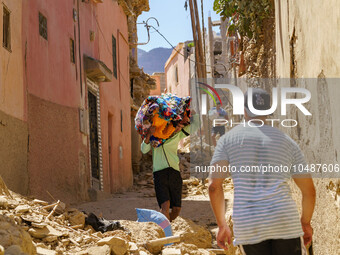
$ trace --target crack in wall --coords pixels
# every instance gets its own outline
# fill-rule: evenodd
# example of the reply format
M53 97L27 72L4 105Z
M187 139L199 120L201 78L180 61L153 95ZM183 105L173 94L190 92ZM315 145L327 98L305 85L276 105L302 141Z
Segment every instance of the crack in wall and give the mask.
M294 26L293 31L290 41L289 46L290 44L290 78L294 78L295 79L291 79L291 87L295 87L296 85L295 77L296 79L297 77L297 72L296 57L295 46L297 38L295 32L295 28Z

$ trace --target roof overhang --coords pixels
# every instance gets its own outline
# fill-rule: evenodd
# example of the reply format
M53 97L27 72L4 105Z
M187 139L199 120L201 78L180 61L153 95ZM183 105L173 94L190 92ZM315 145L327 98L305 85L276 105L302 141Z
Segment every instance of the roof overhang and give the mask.
M97 82L108 82L112 81L112 71L101 61L93 58L86 55L84 55L84 69L86 73L87 77Z

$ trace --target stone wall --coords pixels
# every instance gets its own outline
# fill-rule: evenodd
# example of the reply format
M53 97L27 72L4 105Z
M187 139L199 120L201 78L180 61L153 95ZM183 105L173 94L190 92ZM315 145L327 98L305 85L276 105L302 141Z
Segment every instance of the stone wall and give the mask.
M340 56L339 44L340 34L340 24L339 19L340 7L337 0L332 0L325 3L321 1L311 0L292 1L294 0L283 1L275 0L276 15L276 73L279 78L312 78L302 82L298 80L285 82L285 86L305 87L311 92L312 98L306 106L313 115L308 118L294 108L290 110L289 115L293 118L298 120L299 124L296 129L290 129L289 133L299 144L304 153L308 163L322 163L339 164L340 136L336 128L340 123L339 106L340 89L338 79L340 75L340 66L339 62ZM317 203L312 222L314 229L314 246L315 254L337 254L340 249L340 244L339 240L340 230L338 223L340 219L340 183L338 179L314 179L317 191ZM295 191L296 200L301 202L299 192Z
M30 180L30 194L38 198L47 200L50 199L48 192L54 197L68 203L76 201L87 200L87 191L90 185L89 175L85 173L85 168L79 163L86 160L81 160L81 154L84 159L87 152L86 146L82 144L81 134L76 135L75 131L79 130L78 123L78 109L64 106L47 101L33 95L29 94L28 99L28 126L30 138L29 140L28 151L29 158L28 165Z
M27 123L14 117L8 115L1 111L0 112L0 174L10 189L21 194L28 194L29 186L29 180L27 167L28 157L27 153L28 143L28 130Z

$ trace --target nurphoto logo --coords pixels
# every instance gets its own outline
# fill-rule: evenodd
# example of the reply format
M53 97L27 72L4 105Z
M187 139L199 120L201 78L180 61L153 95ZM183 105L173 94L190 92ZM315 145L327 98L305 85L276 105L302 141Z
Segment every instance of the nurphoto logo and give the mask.
M287 105L293 105L299 109L305 116L309 116L313 115L305 108L304 104L310 101L311 97L311 92L305 88L291 87L282 87L278 88L276 87L272 88L272 94L268 100L272 102L270 108L266 109L260 109L266 105L264 96L252 91L256 88L248 88L246 98L247 102L245 102L245 96L241 89L235 85L225 84L216 84L215 89L228 89L232 96L233 102L232 111L233 115L244 115L245 105L247 105L247 109L252 117L261 116L268 116L272 114L277 110L279 103L279 97L280 99L280 116L287 116ZM298 124L297 120L291 119L266 119L273 127L275 122L279 121L283 127L294 127ZM202 115L207 115L207 95L208 93L216 104L216 102L211 92L201 95L201 111ZM213 126L220 125L226 125L241 124L245 125L246 121L235 123L231 120L221 119L213 119ZM258 126L251 124L260 122L265 123L261 120L254 118L248 121L248 126L253 127ZM212 90L221 102L220 96L214 88L206 84L200 83ZM299 94L301 98L291 98L288 96L294 94ZM206 93L207 90L203 89ZM280 91L280 98L279 95L279 89Z

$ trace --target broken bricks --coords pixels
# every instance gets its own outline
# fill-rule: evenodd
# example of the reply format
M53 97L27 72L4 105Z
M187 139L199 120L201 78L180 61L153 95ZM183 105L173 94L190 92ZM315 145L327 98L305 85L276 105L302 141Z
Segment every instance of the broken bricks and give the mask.
M68 219L71 225L74 226L82 226L79 228L84 228L85 222L85 216L86 218L85 214L77 210L73 211L69 216L69 219Z
M31 236L35 238L41 239L46 237L49 236L54 236L59 237L63 236L63 233L59 231L48 225L45 226L47 227L41 228L30 228L28 231Z
M35 199L31 200L15 194L11 197L1 196L3 207L0 209L1 213L7 215L6 220L11 221L14 227L8 226L0 220L0 228L7 231L0 231L0 244L6 249L14 245L18 245L25 254L57 255L66 254L88 255L115 254L146 255L150 255L152 251L146 249L145 242L150 241L151 242L164 237L164 232L157 224L149 222L142 223L138 222L120 220L119 222L124 228L121 230L109 231L104 233L96 232L92 228L88 226L84 229L83 222L83 213L76 209L66 209L66 206L61 202L47 205L45 201ZM178 235L182 232L184 239L180 247L169 247L161 245L157 252L162 252L163 248L163 254L178 254L178 248L184 254L183 249L185 243L197 243L196 250L189 254L210 254L207 250L197 248L206 246L202 240L208 235L202 235L198 228L193 223L183 222L179 221L173 223L174 234ZM192 187L199 188L203 184L194 185L197 181L193 179ZM18 242L4 242L7 240L15 240L11 237L17 238ZM49 220L45 221L48 215L50 215ZM52 214L53 208L57 208ZM57 210L61 204L60 211ZM14 246L10 249L17 249ZM31 251L27 250L29 246Z
M111 249L111 253L117 255L123 255L128 251L129 247L128 242L122 238L113 236L114 237L106 237L97 242L98 247L99 246L108 245Z
M0 196L0 208L7 208L8 204L8 199L4 196Z
M9 247L14 246L19 246L19 248L22 252L22 253L30 255L36 254L36 249L33 244L32 240L29 234L25 231L12 220L8 217L3 215L0 215L0 245L7 250ZM19 253L10 253L13 254L20 254L21 252ZM15 249L17 248L13 247L10 249Z

